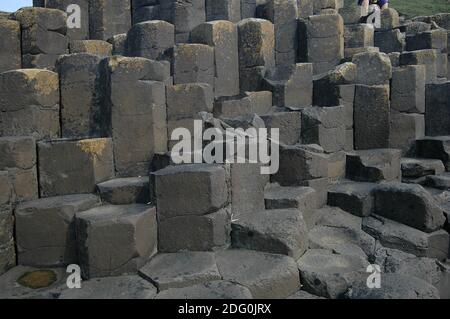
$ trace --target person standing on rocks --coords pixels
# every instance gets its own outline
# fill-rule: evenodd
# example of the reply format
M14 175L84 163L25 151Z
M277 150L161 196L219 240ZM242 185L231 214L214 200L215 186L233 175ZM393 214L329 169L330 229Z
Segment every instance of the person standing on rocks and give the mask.
M369 5L373 4L378 5L381 10L385 9L389 7L388 0L358 0L358 5L362 7L363 16L367 16L369 13Z

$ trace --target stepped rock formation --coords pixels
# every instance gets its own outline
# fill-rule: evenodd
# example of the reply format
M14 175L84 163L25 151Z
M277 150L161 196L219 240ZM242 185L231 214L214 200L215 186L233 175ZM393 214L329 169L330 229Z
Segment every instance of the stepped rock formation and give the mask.
M450 12L406 21L393 8L381 11L381 28L361 23L358 8L343 6L343 1L291 0L72 0L45 0L11 14L0 13L0 298L186 298L308 298L450 298L450 218ZM173 155L181 130L197 149L182 154L190 160L212 147L196 138L205 132L229 132L230 128L255 129L279 129L279 143L271 143L272 154L279 148L279 168L270 175L261 173L262 163L252 163L244 153L243 162L179 163ZM17 283L19 276L36 272L36 276L53 275L47 287L34 289ZM83 278L81 291L66 288L65 266L78 264ZM67 28L67 5L78 4L81 9L81 29ZM382 289L369 289L366 284L369 264L380 266ZM214 139L215 155L220 156L223 144ZM239 155L239 149L225 149L233 155Z

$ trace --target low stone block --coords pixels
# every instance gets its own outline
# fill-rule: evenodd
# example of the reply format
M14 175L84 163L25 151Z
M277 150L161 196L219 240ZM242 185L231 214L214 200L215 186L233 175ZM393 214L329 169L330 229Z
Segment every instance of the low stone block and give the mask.
M146 205L134 204L136 205L104 206L94 208L76 215L76 228L78 256L83 278L87 279L97 277L115 276L125 274L135 274L148 260L156 252L157 246L156 208Z
M328 107L324 108L320 107L309 107L302 109L302 142L306 144L317 144L321 146L326 153L334 153L343 150L345 146L345 123L344 119L345 115L345 110L343 106L337 106L335 107Z
M264 191L265 187L269 182L270 176L261 174L261 165L252 163L236 163L230 165L231 191L231 207L234 220L242 214L253 213L264 209Z
M441 160L430 159L402 158L401 161L402 176L403 182L409 181L410 180L414 180L425 176L432 175L436 175L441 174L445 172L445 168Z
M443 230L430 233L426 233L398 222L394 221L376 215L371 217L363 218L362 229L381 242L381 244L385 247L396 249L412 254L419 257L425 257L441 259L448 255L449 243L449 236L447 232Z
M212 251L223 248L227 248L230 243L231 221L231 209L228 207L213 213L201 216L182 216L169 218L159 221L158 226L158 251L164 253L175 252L187 250L192 251Z
M374 212L377 214L425 232L430 233L441 228L445 222L445 218L442 211L434 199L422 186L414 184L387 183L379 186L374 190L374 195L375 201Z
M182 288L194 285L222 279L216 264L214 253L208 252L180 252L169 254L159 254L153 258L144 266L139 271L140 276L149 280L155 284L159 292L166 291L173 288Z
M450 137L444 137L425 137L417 140L416 142L417 152L417 156L424 158L437 159L441 160L445 166L448 172L450 169Z
M82 211L87 210L101 204L97 196L85 194L87 195L71 195L41 199L24 203L18 206L15 211L16 225L16 234L18 254L18 261L21 265L41 267L55 267L78 263L76 246L75 225L75 214Z
M424 115L420 114L412 114L398 113L392 112L391 115L390 140L389 144L391 148L401 149L404 154L412 153L414 150L416 140L425 136L425 120Z
M361 182L372 182L370 183L379 182L385 180L390 181L395 180L399 180L401 175L400 163L401 155L401 151L394 149L375 149L373 150L357 151L347 154L346 175L348 179Z
M138 203L143 204L148 204L150 201L149 177L131 177L129 178L118 178L97 184L98 192L103 202L106 202L115 205L122 205Z
M338 184L331 187L328 191L328 206L338 207L347 212L360 217L368 216L372 213L373 203L373 199L372 192L376 185L371 183L359 183L347 182L349 183Z
M272 92L268 91L260 91L258 92L246 92L242 94L236 96L228 97L224 97L217 99L214 104L214 111L213 109L214 116L219 117L223 116L228 117L245 115L254 113L260 115L268 114L272 109Z
M158 210L158 217L160 221L168 218L184 216L203 216L215 212L226 205L229 200L228 187L227 182L228 178L226 170L220 165L201 165L191 165L171 166L153 173L156 181L156 194ZM195 197L195 201L191 200Z
M443 190L449 190L450 188L450 177L449 173L443 173L438 175L432 176L427 176L425 184L430 187Z
M318 208L317 193L312 187L283 187L276 184L269 184L265 190L265 206L267 210L280 209L292 209L290 208L298 209L304 215L309 216Z
M308 245L307 232L307 226L299 210L295 209L283 209L279 210L265 210L264 211L241 215L238 220L232 223L232 244L234 248L248 249L276 254L286 255L296 259L304 254Z
M359 272L365 271L369 263L358 256L338 255L326 250L316 249L311 249L297 261L305 291L328 298L337 298L347 291L349 284L346 280L346 277ZM334 276L337 272L341 276Z
M278 172L274 175L272 175L272 182L277 182L283 186L307 186L300 183L309 180L327 177L328 173L328 161L327 163L328 156L314 148L310 148L306 145L293 145L291 146L282 146L280 150L280 167Z
M290 257L286 256L239 249L240 250L227 250L216 253L216 260L218 269L224 280L228 280L242 285L248 288L251 292L254 298L271 299L271 298L278 299L285 298L299 290L300 286L299 275L297 267L294 260Z

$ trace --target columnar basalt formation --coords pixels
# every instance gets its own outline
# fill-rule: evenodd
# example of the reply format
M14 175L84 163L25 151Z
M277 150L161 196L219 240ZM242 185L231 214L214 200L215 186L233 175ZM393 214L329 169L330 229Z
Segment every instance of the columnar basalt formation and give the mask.
M45 0L11 14L0 14L0 298L245 298L449 298L449 260L450 168L450 13L404 20L393 8L381 11L381 28L361 22L361 11L338 0ZM264 163L252 163L250 154L244 154L215 138L221 134L229 141L242 138L241 149L249 149L255 129L267 129L268 152L279 153L279 167L270 174L262 174ZM22 275L44 267L54 275L55 283L35 291L16 282ZM70 263L80 265L83 289L67 290L63 274ZM383 273L383 289L371 290L366 285L369 264L379 265ZM72 19L70 4L81 6L81 28L71 28L65 19ZM227 158L210 164L202 153L217 158L226 153ZM187 162L181 163L174 154L181 149Z

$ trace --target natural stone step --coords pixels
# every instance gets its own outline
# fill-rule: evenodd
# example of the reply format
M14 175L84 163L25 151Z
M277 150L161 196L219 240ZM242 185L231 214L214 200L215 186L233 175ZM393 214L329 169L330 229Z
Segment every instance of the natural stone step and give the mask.
M401 160L402 178L402 182L407 183L411 182L414 183L418 183L422 184L425 180L427 175L436 175L445 172L445 168L441 160L426 159L412 158L402 158Z
M445 222L445 218L442 210L434 199L422 186L414 184L407 184L395 182L391 182L380 185L374 189L374 213L396 221L425 232L429 233L437 230L443 226Z
M344 296L349 299L439 299L439 293L437 289L421 279L403 274L382 274L382 284L380 289L369 289L365 280L354 281L355 283Z
M196 215L203 215L215 212L226 205L229 199L227 179L228 179L226 170L220 165L199 164L197 165L189 165L169 166L152 174L155 178L155 182L158 211L158 216L160 220L173 217Z
M447 171L450 171L450 136L440 136L438 137L425 137L416 141L417 151L416 152L418 157L425 158L434 159L438 159L442 161Z
M270 253L287 255L296 259L300 257L306 250L308 245L307 232L307 227L300 211L296 209L282 209L278 210L268 210L240 216L237 221L232 222L232 247L239 248L250 249Z
M191 300L196 299L253 299L252 295L249 289L241 285L227 281L218 280L195 285L183 288L173 288L163 291L157 295L155 299L187 299Z
M271 184L266 187L264 194L265 198L265 205L266 209L287 209L292 208L299 209L302 213L305 219L313 213L318 207L317 192L311 187L284 187L277 184Z
M440 230L430 233L426 233L416 229L388 219L374 215L363 219L362 229L369 234L377 239L384 247L396 249L412 254L419 257L427 257L441 259L448 258L449 252L449 247L450 235L444 230Z
M288 297L300 289L300 279L296 263L293 259L287 256L244 250L227 250L216 253L216 259L219 271L223 279L240 284L248 288L255 299L279 299Z
M76 226L79 261L83 277L88 278L120 275L137 273L138 269L143 266L150 256L156 252L157 244L156 207L139 204L132 205L100 206L76 215Z
M375 252L375 263L380 265L383 273L394 273L407 274L421 279L436 287L439 287L444 278L443 277L443 271L439 261L437 259L424 257L416 257L415 255L403 252L399 250L382 247Z
M432 176L427 176L426 181L427 182L425 182L427 186L443 190L450 190L450 173L443 173L438 175Z
M316 222L316 226L308 233L309 243L309 247L313 249L327 249L339 254L348 255L356 255L366 259L375 252L375 240L363 231L361 226L362 222L361 218L352 215L343 211L338 208L324 208L321 212Z
M93 279L86 281L82 281L82 285L80 289L66 289L62 291L58 298L59 299L153 299L157 293L157 289L151 283L140 277L135 275L130 276L110 277Z
M298 266L304 290L310 293L327 298L337 298L342 296L350 286L349 279L353 276L360 272L365 272L369 263L361 257L335 254L327 250L316 249L312 249L307 251L303 257L298 260Z
M215 259L214 253L208 252L180 252L178 253L159 254L154 257L144 266L139 271L140 275L155 284L159 292L173 288L182 288L214 280L220 280L221 276L218 270Z
M100 200L97 196L89 194L77 194L39 199L34 201L26 202L18 206L15 211L16 225L16 236L18 256L18 262L22 265L46 267L54 267L77 263L78 259L77 256L75 226L75 215L80 212L90 209L101 204Z
M379 182L385 180L390 181L395 180L399 180L401 172L400 165L401 151L394 149L378 149L374 150L369 150L357 151L347 154L346 175L348 179L361 182Z
M145 204L150 203L149 177L130 177L128 178L121 178L113 179L96 185L102 201L114 205L122 205L138 203Z
M372 192L376 185L376 184L371 183L344 182L330 187L328 190L328 205L338 207L356 216L360 216L361 217L370 215L373 208L373 199Z
M272 182L276 182L283 186L303 186L304 181L318 179L328 177L328 157L318 145L290 145L280 147L280 163L279 171L271 177Z

